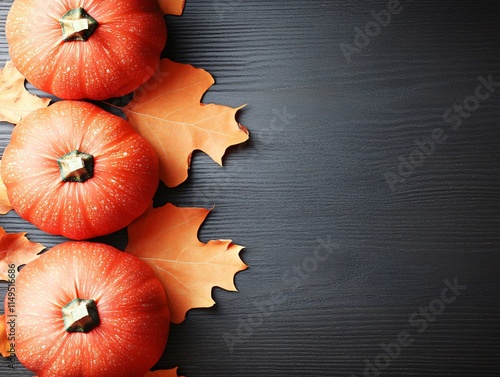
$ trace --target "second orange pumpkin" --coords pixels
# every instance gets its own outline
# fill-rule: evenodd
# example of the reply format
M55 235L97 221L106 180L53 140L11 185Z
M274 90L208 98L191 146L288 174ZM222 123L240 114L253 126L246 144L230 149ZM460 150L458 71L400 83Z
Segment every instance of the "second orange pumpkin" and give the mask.
M126 226L145 211L150 205L159 183L157 156L150 144L134 131L127 121L90 103L78 101L60 101L46 108L35 110L22 120L14 129L11 139L2 156L1 173L9 199L15 211L22 217L48 233L61 235L78 240L109 234Z

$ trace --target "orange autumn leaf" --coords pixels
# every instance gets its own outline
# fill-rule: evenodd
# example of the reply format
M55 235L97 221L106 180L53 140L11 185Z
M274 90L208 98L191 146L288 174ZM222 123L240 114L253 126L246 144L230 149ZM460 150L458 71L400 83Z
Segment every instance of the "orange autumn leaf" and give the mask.
M178 368L176 367L177 368L166 370L159 370L151 372L151 371L145 374L144 377L184 377L182 376L178 376L177 371Z
M3 69L0 69L0 121L6 121L15 124L19 123L21 119L32 111L36 109L49 106L50 98L41 98L28 92L25 87L25 78L15 67L10 60L5 65Z
M200 103L202 96L214 83L212 76L205 71L186 64L177 63L167 59L163 59L160 64L160 68L150 80L134 92L134 96L131 102L123 109L130 123L141 135L149 141L156 151L160 162L160 178L168 187L175 187L187 179L191 156L194 150L201 150L211 156L213 160L222 165L222 157L229 146L241 143L248 139L248 131L235 120L236 112L241 108L233 108L221 105Z
M128 227L129 241L125 251L139 257L152 266L165 288L167 294L172 323L179 323L183 321L189 309L210 307L215 303L211 295L213 287L218 287L235 292L234 275L238 272L247 268L238 255L243 247L234 244L229 240L213 240L206 243L200 242L197 235L198 230L211 210L200 208L180 208L168 203L165 207L151 208L140 218Z
M159 3L162 10L165 15L174 15L178 16L182 15L184 8L185 4L185 0L159 0Z
M3 228L0 227L0 280L9 281L9 265L14 265L16 269L20 266L28 263L37 258L38 258L40 252L46 248L41 244L32 242L25 237L26 232L11 234L6 233Z
M6 315L4 315L6 314L0 315L0 353L2 356L6 358L11 356L11 346L9 340L8 341L6 322Z
M7 195L7 189L2 180L1 175L0 178L0 214L5 214L10 211L12 207ZM0 161L0 168L1 166L1 159Z

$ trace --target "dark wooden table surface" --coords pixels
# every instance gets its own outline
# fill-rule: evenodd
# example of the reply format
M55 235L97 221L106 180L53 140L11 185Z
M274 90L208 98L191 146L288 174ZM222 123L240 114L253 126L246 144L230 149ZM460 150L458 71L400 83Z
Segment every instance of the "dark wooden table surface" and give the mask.
M200 231L200 239L229 238L247 247L241 255L250 268L236 276L237 293L214 289L215 308L190 311L186 322L173 326L168 346L158 368L180 366L179 373L188 377L335 376L406 376L500 377L500 1L443 1L222 0L188 0L183 17L167 17L170 33L166 56L207 69L218 82L205 96L204 101L236 106L247 104L238 118L251 132L251 140L243 146L229 149L223 169L202 153L195 154L189 180L176 189L160 191L157 201L186 206L216 207ZM0 218L0 225L9 232L28 231L31 239L52 246L61 240L42 234L11 213ZM10 1L1 0L0 57L2 65L8 58L3 26ZM11 371L4 359L0 363L0 376L31 376L21 367ZM7 144L12 125L1 124L0 153ZM120 232L107 239L118 246L126 244L126 233ZM137 339L138 353L147 339Z

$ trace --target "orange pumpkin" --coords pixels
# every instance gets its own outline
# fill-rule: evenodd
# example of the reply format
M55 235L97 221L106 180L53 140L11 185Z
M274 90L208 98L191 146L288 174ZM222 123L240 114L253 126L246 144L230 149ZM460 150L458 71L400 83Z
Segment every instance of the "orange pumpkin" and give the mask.
M6 23L6 34L10 55L15 66L27 79L35 87L64 99L88 99L101 100L128 94L152 77L159 64L161 53L165 45L167 34L165 21L157 0L15 0L9 12Z
M127 226L150 206L158 185L158 158L151 145L135 131L126 120L87 102L75 101L59 101L48 107L33 111L14 128L10 141L3 154L1 168L2 179L6 187L9 199L15 211L23 218L48 233L79 240L105 235L119 230Z
M147 264L135 256L122 252L108 245L88 242L66 242L54 247L23 268L16 279L16 300L13 306L6 298L4 306L6 313L15 314L15 324L15 344L16 356L23 365L41 377L143 377L159 359L163 353L167 342L170 318L165 291L161 283Z

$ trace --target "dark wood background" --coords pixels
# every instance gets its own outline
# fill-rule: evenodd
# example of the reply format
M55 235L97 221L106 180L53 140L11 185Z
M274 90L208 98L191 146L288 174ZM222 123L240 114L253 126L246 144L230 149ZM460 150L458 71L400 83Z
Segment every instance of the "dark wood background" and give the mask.
M174 190L161 189L156 202L187 206L216 207L200 231L200 239L229 238L247 247L241 255L250 268L236 276L237 293L214 289L215 308L190 311L186 322L173 326L168 347L157 368L179 367L179 373L188 377L335 376L353 377L370 376L500 376L500 1L402 1L387 20L387 10L395 1L272 0L188 0L183 17L167 17L170 36L165 56L209 70L218 81L203 100L233 106L248 104L239 114L239 120L251 131L251 140L242 146L229 149L223 169L202 153L195 154L189 180ZM28 231L31 239L50 247L61 240L41 233L11 213L0 218L0 225L9 232ZM10 1L1 0L0 58L3 65L8 58L3 26ZM31 376L20 365L12 372L4 359L0 363L0 376ZM8 141L12 125L1 124L0 153ZM105 240L120 247L126 244L126 233L120 232ZM446 282L460 286L444 292ZM147 339L137 339L137 352ZM382 26L373 23L377 14Z

